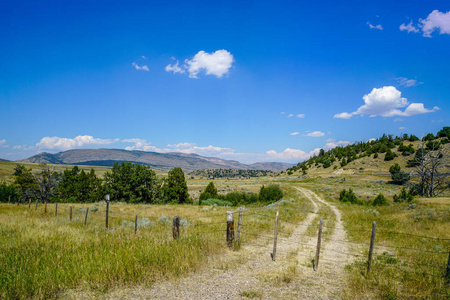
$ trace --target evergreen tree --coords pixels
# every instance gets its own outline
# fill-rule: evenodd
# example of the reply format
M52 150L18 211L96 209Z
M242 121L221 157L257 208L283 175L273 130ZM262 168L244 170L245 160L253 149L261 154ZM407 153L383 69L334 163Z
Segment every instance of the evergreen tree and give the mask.
M183 204L187 203L188 204L192 203L192 199L189 196L187 185L185 178L184 173L181 168L177 167L172 170L168 172L168 178L164 188L165 194L166 202L173 203Z

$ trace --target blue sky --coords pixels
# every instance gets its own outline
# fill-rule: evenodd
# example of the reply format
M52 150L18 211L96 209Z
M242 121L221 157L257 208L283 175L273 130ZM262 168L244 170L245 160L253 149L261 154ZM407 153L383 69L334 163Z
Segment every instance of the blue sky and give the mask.
M183 152L238 160L244 162L269 161L300 162L320 149L379 137L384 133L392 134L411 133L419 136L448 126L450 105L450 5L448 1L325 1L314 3L299 1L3 1L0 5L0 158L16 160L41 152L57 152L75 148L115 148L164 152Z

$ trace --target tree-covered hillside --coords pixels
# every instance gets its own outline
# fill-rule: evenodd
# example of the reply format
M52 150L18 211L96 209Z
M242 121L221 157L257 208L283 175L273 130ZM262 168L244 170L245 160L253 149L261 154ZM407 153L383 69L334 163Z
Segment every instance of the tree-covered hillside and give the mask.
M406 157L411 156L411 164L414 164L414 155L417 150L412 143L420 140L424 143L426 150L437 150L449 142L450 134L450 127L443 127L436 135L429 133L421 139L414 135L405 134L401 136L396 136L383 134L382 137L365 142L357 142L353 144L341 147L334 148L327 151L320 149L319 154L314 156L307 160L299 163L294 167L287 169L287 173L291 174L297 171L302 171L305 175L308 169L314 166L318 168L328 168L333 166L334 169L345 166L349 163L364 157L369 157L378 158L379 156L383 157L385 161L393 160L396 156L401 155Z

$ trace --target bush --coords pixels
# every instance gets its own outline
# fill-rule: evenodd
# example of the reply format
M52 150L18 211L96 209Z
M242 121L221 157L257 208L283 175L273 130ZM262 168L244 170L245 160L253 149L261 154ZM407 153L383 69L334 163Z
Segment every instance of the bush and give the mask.
M386 152L384 160L387 161L393 160L397 155L394 153L389 149L387 152L386 150Z
M357 197L351 188L347 191L344 189L340 192L339 199L342 202L349 202L353 204L361 204L361 202Z
M245 192L231 192L227 194L226 194L224 198L225 201L231 202L233 206L236 206L242 203L249 204L249 203L253 203L258 201L258 197L256 194L252 193L249 194Z
M374 158L378 158L379 154L378 156L378 153L375 153L373 157Z
M218 191L213 182L210 182L202 193L200 194L199 199L200 200L206 200L212 198L217 198L218 194Z
M6 204L9 200L10 201L13 203L19 199L19 196L15 187L13 184L8 184L4 182L0 183L0 202L5 202Z
M220 206L233 206L233 202L232 204L231 202L219 199L215 199L211 198L211 199L204 200L202 201L202 205L206 205L211 206L215 205Z
M413 196L408 192L407 192L405 188L402 188L401 192L400 192L399 196L395 195L394 194L394 198L393 196L394 203L405 202L411 202L413 200Z
M331 166L331 161L329 159L325 159L323 163L323 168L327 168Z
M389 204L389 203L383 194L380 193L374 200L372 203L373 206L388 206Z
M260 190L259 195L259 201L271 203L279 200L283 197L283 193L281 189L278 185L272 184L271 184L266 187L263 185Z
M396 163L390 167L389 172L391 173L391 177L394 184L404 185L406 182L410 180L410 175L407 173L401 170L401 167Z

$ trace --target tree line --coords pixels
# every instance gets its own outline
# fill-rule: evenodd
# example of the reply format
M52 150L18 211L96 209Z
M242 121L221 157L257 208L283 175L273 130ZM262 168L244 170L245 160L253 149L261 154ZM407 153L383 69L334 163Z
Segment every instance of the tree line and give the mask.
M32 201L47 202L95 202L102 201L105 195L109 193L111 201L117 201L129 203L165 203L184 204L193 202L189 195L184 173L181 168L175 168L168 172L168 178L157 178L155 171L148 166L135 163L116 162L110 171L106 172L103 178L98 177L92 168L88 173L76 166L63 172L56 171L52 166L45 164L40 164L37 173L33 173L31 169L23 165L17 164L14 170L14 180L11 184L5 183L0 183L0 202L6 202L11 201L15 202L19 201L24 202Z

